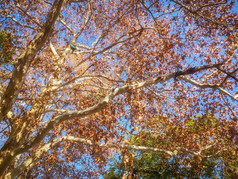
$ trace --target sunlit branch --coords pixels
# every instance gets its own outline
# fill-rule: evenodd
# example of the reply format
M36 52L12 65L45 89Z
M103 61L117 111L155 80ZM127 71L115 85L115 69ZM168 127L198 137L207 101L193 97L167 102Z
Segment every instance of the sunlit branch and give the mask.
M76 42L78 38L86 28L91 19L92 13L91 0L89 0L88 5L88 9L87 10L85 19L83 27L81 28L79 32L75 35L74 36L73 42L71 43L75 43Z
M238 119L234 110L231 109L230 105L225 99L223 95L222 94L222 98L229 110L232 114L235 119L238 120ZM235 95L234 98L238 100L238 99ZM231 118L232 120L232 117Z
M234 25L237 17L234 11L233 1L218 0L213 2L191 2L187 0L151 1L137 0L130 3L123 1L67 0L45 0L22 4L15 0L8 0L0 3L3 18L0 22L4 27L0 35L4 42L0 62L1 71L0 80L0 122L1 126L0 167L0 178L14 178L28 176L40 176L46 172L51 176L55 174L60 177L66 175L72 177L85 173L86 169L74 170L74 164L67 168L68 162L82 159L82 164L87 161L83 156L87 155L91 159L95 159L96 165L91 174L99 175L104 172L103 164L113 152L118 150L122 156L127 152L139 151L162 156L169 164L173 160L182 159L177 165L184 167L184 163L192 164L189 159L195 160L195 165L199 163L198 174L205 171L207 163L200 163L205 159L226 163L235 156L234 136L237 128L236 105L238 98L235 88L238 82L237 65L238 36ZM163 135L156 145L148 145L143 142L135 144L124 140L133 133L140 134L138 140L153 140L156 135ZM212 59L202 58L205 49ZM210 172L216 172L213 165ZM72 151L70 157L67 151ZM230 170L224 165L224 170ZM59 149L66 149L63 153ZM167 172L163 169L158 172ZM191 171L188 176L195 172ZM60 158L56 156L61 153Z
M75 68L82 64L86 61L99 54L105 53L107 51L117 45L128 41L133 38L141 34L143 30L144 29L141 29L137 30L134 32L131 33L136 33L136 32L138 33L134 35L125 39L126 40L120 40L122 39L127 36L125 34L121 36L117 39L116 38L115 42L106 47L101 50L97 52L93 51L96 49L93 48L91 53L93 54L89 56L78 63L75 67ZM128 33L131 35L133 34Z
M37 28L27 25L23 24L18 21L13 17L8 15L6 18L10 18L11 19L17 24L23 27L28 28L35 30L39 30Z
M172 0L171 1L179 5L192 14L193 14L205 20L214 24L216 24L220 25L224 27L228 27L228 26L227 24L215 21L210 18L209 18L198 13L199 9L200 11L200 6L197 10L193 10L189 8L189 7L178 1ZM224 4L227 2L221 2L223 3L219 3L220 4ZM208 5L204 6L207 7L208 7ZM218 5L218 3L216 4L214 5Z
M53 118L44 125L35 136L29 139L29 141L21 145L14 150L11 154L13 158L17 155L25 152L29 149L40 143L48 133L51 130L56 126L57 126L61 123L67 120L70 120L76 118L82 118L100 111L105 107L106 107L111 100L115 97L130 91L146 87L167 81L173 78L177 78L184 75L193 74L197 72L212 68L214 68L222 64L215 64L213 65L205 65L205 66L189 68L181 71L176 72L149 80L148 80L141 82L137 82L112 89L110 93L105 96L100 102L93 106L83 110L66 112L57 116Z
M204 89L205 88L217 89L221 92L230 97L234 100L238 101L238 99L237 99L231 94L227 91L220 87L220 85L215 85L205 84L201 84L192 79L187 78L182 76L178 77L182 79L183 79L183 80L192 84L196 86Z
M58 21L69 30L73 35L74 36L75 36L74 31L61 19Z
M51 41L50 42L50 48L56 60L58 60L60 57L54 47Z
M117 83L122 83L126 81L120 80L116 80L103 75L83 75L81 76L76 77L65 83L60 85L58 88L60 88L64 86L71 85L76 85L81 84L76 80L80 80L80 82L83 80L87 80L96 79L102 78L108 81L114 82ZM75 83L72 83L73 82Z
M0 121L6 118L6 116L10 110L12 106L16 100L27 74L29 68L36 55L41 49L44 45L53 31L54 26L65 4L66 0L55 0L55 1L48 14L44 25L37 34L34 38L28 45L18 58L18 62L15 64L12 76L4 93L0 102ZM18 151L18 153L9 149L9 145L12 143L17 143L24 137L23 132L28 122L24 122L22 126L12 138L7 138L10 140L10 144L6 142L2 148L2 150L10 151L11 152L4 153L1 158L0 165L0 175L2 175L6 169L18 154L23 153Z
M238 71L238 68L232 71L231 73L227 72L224 70L218 67L216 68L220 71L221 71L227 75L226 79L227 78L229 77L234 79L234 80L238 82L238 80L235 76L231 75Z
M197 156L203 157L205 158L209 158L215 156L221 152L226 150L228 149L224 149L217 152L213 154L209 155L204 155L201 153L217 145L218 142L217 141L212 144L201 147L200 147L199 151L195 152L196 151L192 151L186 148L182 147L176 147L176 149L180 151L184 151L194 155Z
M54 91L60 91L71 90L73 89L77 91L83 91L87 92L85 91L92 93L92 91L90 90L85 90L87 89L83 90L79 90L76 88L82 84L80 83L73 83L71 84L70 84L66 86L59 88L51 90ZM103 87L98 85L87 85L87 87L94 87L92 88L97 89L109 91L111 88L107 87Z
M160 92L158 93L151 89L152 88L146 87L146 89L147 89L154 94L159 97L161 97L161 95L159 93L168 92L169 90L169 92L173 91L177 91L178 90L174 90L170 89L172 90L168 89L163 89L158 91Z
M57 20L66 1L67 0L56 0L48 14L46 21L43 27L18 58L18 60L17 64L16 64L9 83L2 97L0 104L0 120L2 120L8 112L12 106L15 101L20 89L21 89L22 85L27 73L31 63L36 55L43 46L51 33L53 32L53 28Z
M55 139L54 141L47 144L42 147L26 160L20 164L20 165L16 167L11 171L7 173L5 177L8 178L14 178L21 174L25 169L29 169L33 167L35 163L41 156L63 140L63 136L62 138Z
M199 71L205 70L211 68L221 65L222 64L215 64L213 65L207 65L199 67L195 67L187 69L173 73L163 76L159 76L159 77L153 79L135 83L130 85L128 84L111 90L111 92L107 95L97 104L84 110L78 111L67 112L61 115L59 115L55 117L46 124L34 138L30 139L28 143L19 147L15 151L16 154L27 151L30 148L34 146L40 142L47 135L49 131L59 124L67 120L69 120L78 117L76 118L81 118L89 115L94 114L102 109L107 106L110 101L115 97L130 91L146 87L167 81L173 78L188 74L193 74Z
M139 146L135 145L123 144L105 143L107 144L99 143L95 144L90 140L88 140L84 138L78 138L71 136L67 136L69 137L63 137L64 139L62 140L67 140L82 143L86 145L92 146L94 145L98 145L100 147L105 147L112 148L123 149L139 151L162 152L167 154L171 156L175 155L174 154L173 152L167 150L151 147Z
M88 1L86 0L71 0L68 2L72 3L76 3Z
M161 99L163 96L159 93L162 93L166 91L166 92L170 91L169 92L175 91L177 90L172 90L166 89L158 91L160 92L155 92L155 91L147 87L145 88L147 89L153 94ZM174 99L172 100L176 99L177 101L178 97L175 98L169 95L167 95L166 98L166 100L171 99L171 100Z
M58 112L63 113L68 112L68 110L56 109L48 109L44 111L46 112L44 113L53 112Z
M32 168L34 165L42 156L44 154L61 142L66 141L70 141L80 143L91 146L96 145L97 145L100 147L116 148L139 151L140 151L161 152L169 155L173 157L174 153L170 151L162 149L150 147L140 146L124 144L117 144L109 143L105 144L99 143L95 144L91 141L84 138L79 138L71 136L64 136L54 140L54 141L47 144L42 147L36 152L33 154L26 160L18 166L16 167L11 171L6 174L7 177L11 177L12 178L16 177L21 174L24 170Z
M50 42L50 48L53 54L56 61L56 64L58 65L53 66L53 67L55 71L60 70L59 65L60 64L64 63L65 56L66 52L67 54L69 50L69 47L65 49L63 57L60 57L58 54L51 41ZM48 87L49 85L53 85L55 86L60 84L61 82L62 84L63 79L59 80L54 78L54 77L52 74L49 78Z
M84 138L80 138L72 136L64 136L58 138L51 142L47 144L46 144L37 151L26 160L18 166L16 167L5 176L8 176L15 177L21 174L23 170L29 169L34 166L35 162L37 162L42 156L44 154L54 147L58 144L64 141L69 141L78 143L83 144L89 146L94 146L96 145L102 148L110 148L123 149L136 151L157 152L166 154L170 156L175 156L177 152L174 151L174 152L167 150L154 147L139 146L135 145L126 144L106 143L94 143L90 140ZM207 156L201 153L213 147L218 143L216 142L214 143L200 148L198 152L192 151L187 149L183 147L176 147L176 151L184 151L193 155L199 156L202 157L211 157L216 155L222 151L218 151L217 153Z
M18 4L15 6L19 9L26 15L38 26L42 28L43 27L40 23L35 20L36 18L32 16L25 10L18 5L20 4Z

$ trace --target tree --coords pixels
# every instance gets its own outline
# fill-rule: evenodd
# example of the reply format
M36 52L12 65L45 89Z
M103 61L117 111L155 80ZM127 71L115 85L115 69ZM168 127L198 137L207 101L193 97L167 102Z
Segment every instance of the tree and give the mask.
M122 178L126 173L133 178L211 178L236 178L235 172L230 172L238 163L236 156L233 155L235 151L230 148L223 153L214 155L213 154L217 152L216 147L220 148L218 143L215 145L208 145L204 148L200 148L201 154L203 150L203 153L208 156L206 157L199 154L191 155L192 151L187 151L187 153L177 151L176 146L174 152L176 155L172 156L155 152L141 151L125 151L124 157L119 160L114 159L108 172L104 177L109 179L116 178ZM157 119L155 121L159 129L155 130L153 125L153 130L149 132L145 130L140 132L136 135L131 135L129 144L139 146L168 148L168 146L172 149L174 145L178 145L179 139L177 138L181 138L181 134L185 134L184 140L193 143L195 149L198 146L205 146L206 138L218 138L223 145L228 142L227 138L223 134L222 129L227 128L217 119L213 119L208 115L206 116L199 116L189 121L183 126L178 126L170 125L168 121L164 122L163 120ZM224 156L232 156L235 157L229 161L232 163L227 163ZM175 130L176 131L172 136L170 131ZM187 145L181 142L180 146ZM147 127L151 130L150 126Z
M2 31L0 31L0 52L1 50L0 59L0 63L4 64L8 63L12 60L13 56L13 45L11 41L12 41L11 36L11 35L6 32Z
M205 157L211 157L219 154L230 167L230 171L235 175L237 171L235 157L237 153L237 66L237 12L235 11L236 1L210 1L206 0L194 1L148 1L144 0L106 1L82 0L62 0L46 1L10 0L0 2L1 22L1 30L10 32L14 48L13 63L11 67L1 66L0 82L1 86L0 97L1 146L0 155L0 176L7 178L32 176L61 177L91 177L104 172L104 168L109 158L113 156L115 151L119 151L123 154L123 150L152 151L172 156L180 152L194 156ZM179 138L164 148L157 145L150 147L125 144L127 136L146 129L148 132L153 129L154 119L166 119L168 134L176 134L176 127L184 128L187 122L193 120L196 114L204 115L208 114L218 119L223 124L222 133L227 140L224 144L220 138L207 138L202 145L193 144L193 139L184 140L185 136L182 130ZM77 53L72 53L71 45L77 46ZM212 146L212 153L207 152L207 146ZM229 157L226 150L234 152ZM211 136L217 131L212 131Z

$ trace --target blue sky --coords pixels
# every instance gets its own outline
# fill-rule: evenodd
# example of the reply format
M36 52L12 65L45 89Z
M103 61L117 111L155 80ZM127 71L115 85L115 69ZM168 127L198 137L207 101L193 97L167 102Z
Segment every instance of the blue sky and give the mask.
M127 118L126 120L123 116L121 120L122 121L120 121L122 125L125 125L127 126L127 130L130 131L131 129L130 125L126 125L127 124L128 124ZM237 103L232 101L232 100L228 98L227 100L229 101L227 102L233 105L236 105L237 107ZM236 12L238 12L238 2L236 1L235 0L236 4L234 10ZM195 66L198 64L194 63L193 63L192 59L191 62L189 63L191 66ZM20 20L19 16L16 16L16 18L19 22ZM159 84L158 87L163 87L163 85L161 84ZM92 45L93 41L89 42L91 41L89 41L88 45L90 45L90 42ZM79 42L80 42L84 39L79 38ZM238 89L235 89L234 92L238 92ZM4 25L0 28L4 29L5 27ZM124 76L124 81L127 77L128 76ZM11 67L9 67L9 70L11 70ZM118 156L115 156L115 158L118 158ZM119 98L124 98L120 96ZM124 107L127 109L128 109L128 107ZM79 168L80 168L79 164L78 167ZM174 15L176 15L175 13ZM68 36L67 38L69 38ZM214 60L216 60L215 58ZM168 112L170 112L169 110Z

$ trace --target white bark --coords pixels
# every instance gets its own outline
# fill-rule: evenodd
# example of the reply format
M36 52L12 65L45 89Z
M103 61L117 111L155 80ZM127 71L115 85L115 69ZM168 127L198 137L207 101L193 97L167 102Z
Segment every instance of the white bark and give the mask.
M61 142L65 141L69 141L78 143L91 146L96 145L103 148L112 148L139 151L156 152L166 154L172 157L173 156L177 155L178 151L182 152L184 151L193 155L195 155L201 157L210 157L214 155L206 156L202 156L202 152L209 149L217 144L217 142L214 143L200 148L198 152L192 151L182 147L175 147L173 151L152 147L139 146L135 145L124 144L106 143L107 144L101 143L96 143L96 144L91 141L84 138L80 138L71 136L65 136L55 139L53 142L46 144L22 163L10 171L6 174L6 178L13 178L19 176L24 170L32 168L34 165L42 156L44 154ZM215 155L218 154L217 152Z

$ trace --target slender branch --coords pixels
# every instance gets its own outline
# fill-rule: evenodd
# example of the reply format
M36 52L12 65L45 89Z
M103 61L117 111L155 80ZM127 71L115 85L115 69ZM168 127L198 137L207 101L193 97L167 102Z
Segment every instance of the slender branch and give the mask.
M176 149L180 151L184 151L194 155L202 157L207 158L214 156L221 152L225 150L226 150L228 149L224 149L215 153L216 154L207 155L203 155L202 152L204 152L204 151L209 149L217 145L218 141L217 141L212 144L204 146L199 149L199 151L195 152L196 151L192 151L186 148L182 147L177 147Z
M222 98L224 102L225 102L227 107L228 107L229 110L232 114L236 121L237 119L238 121L238 119L234 110L232 110L230 106L226 100L225 99L223 95L222 94ZM234 98L238 100L235 95ZM231 118L232 118L232 117L231 116Z
M125 34L116 39L115 42L114 42L108 46L97 52L96 52L89 56L85 59L84 59L78 63L75 67L77 67L89 59L97 55L105 52L115 46L122 43L126 42L135 37L140 35L144 29L139 29L135 31L128 34L131 34L132 36L127 38L123 40L120 39L122 39L127 36ZM137 33L134 35L132 35L132 33ZM94 50L95 48L93 48L93 52ZM95 45L93 46L95 47Z
M233 58L236 54L238 50L238 49L235 49L231 56L230 56L228 60L225 61L223 65L228 64ZM219 71L218 70L217 67L211 74L206 77L208 78Z
M84 2L88 0L70 0L70 3L75 3Z
M92 13L91 0L89 0L88 7L86 14L86 15L83 27L81 28L79 32L75 35L74 36L73 42L71 43L75 43L76 42L78 38L86 28L91 19Z
M134 90L146 87L167 81L173 78L179 77L183 75L193 74L197 72L211 68L214 68L222 64L215 64L213 65L205 65L205 66L189 68L182 71L175 72L167 75L156 77L158 78L151 79L141 82L134 83L129 85L129 84L111 90L111 92L103 98L100 102L93 106L83 110L77 111L72 111L61 114L55 117L49 121L40 129L39 130L38 134L31 138L27 142L22 144L18 147L17 147L10 153L4 158L7 160L13 160L16 155L26 152L29 149L40 143L48 133L51 130L56 126L63 122L77 117L77 118L81 118L95 113L98 112L108 105L109 102L115 97L121 94L123 94L132 90Z
M76 80L82 79L80 80L97 79L102 78L108 81L114 82L117 83L122 83L126 81L120 80L116 80L103 75L84 75L76 77L65 83L60 85L60 86L52 88L55 90L57 89L58 90L63 90L60 88L64 87L71 86L71 88L75 86L80 84L79 81ZM75 81L74 83L70 83L74 81ZM68 87L67 89L69 89Z
M202 15L197 12L201 9L199 7L197 10L193 10L191 9L187 6L180 2L175 0L170 0L173 2L179 5L192 14L193 14L205 20L214 24L222 25L224 27L228 27L228 26L227 24L215 21L212 19ZM227 2L222 3L224 2L220 3L220 4L224 4ZM206 5L207 7L209 6L207 5ZM219 4L214 4L217 5Z
M226 4L227 2L227 0L226 1L217 3L213 3L205 4L201 6L197 9L193 12L195 12L200 11L202 8L207 7L215 6L223 4Z
M80 138L71 136L64 136L54 140L54 141L47 144L42 147L30 157L12 170L7 173L5 177L14 178L20 175L24 170L29 169L34 166L35 162L39 160L42 156L44 154L55 146L61 142L66 141L71 141L79 143L84 143L82 144L93 146L93 145L97 145L100 147L105 148L103 147L116 148L131 150L144 151L162 152L171 156L175 155L174 154L173 152L166 150L157 148L141 146L132 145L124 144L120 144L106 143L108 144L98 143L96 144L91 141L84 138Z
M231 75L238 71L238 68L232 71L231 73L227 72L219 67L217 67L218 70L223 72L223 73L227 74L227 77L231 77L232 78L236 81L238 82L238 80L235 76Z
M217 89L224 94L232 98L233 100L238 101L238 99L237 99L231 94L227 91L220 87L220 85L215 85L205 84L201 84L192 79L187 78L180 76L179 78L183 79L183 80L192 84L198 87L203 88L208 88Z
M29 44L23 52L18 58L18 62L17 62L13 71L12 76L4 93L1 99L0 104L0 121L4 120L7 114L16 100L24 81L29 68L36 55L44 45L47 40L53 31L53 29L66 1L67 0L55 0L53 5L50 10L47 16L46 21L44 25L40 30L35 37ZM0 162L0 177L4 172L5 170L10 164L16 156L14 151L8 150L10 144L13 143L17 143L19 138L22 137L22 130L25 126L25 122L21 130L19 130L18 134L11 139L10 143L5 143L5 145L1 149L9 152L4 153ZM18 153L19 154L22 152Z
M42 28L42 25L37 21L35 17L31 16L28 12L19 6L19 4L18 4L15 6L19 9L25 14L38 26Z
M49 11L47 19L43 27L29 44L23 52L19 57L11 78L9 83L4 93L0 102L0 121L3 120L8 112L15 101L25 79L25 77L30 66L32 61L41 48L42 48L49 36L52 32L55 24L63 8L66 1L67 0L55 0L55 1L50 11Z
M44 154L49 150L55 146L56 144L60 143L63 139L63 137L62 137L55 140L54 141L47 144L42 147L29 158L23 162L18 166L13 169L13 170L8 172L5 176L5 178L14 178L20 175L25 169L29 169L33 167L36 161Z
M32 138L26 143L15 149L14 154L16 155L18 154L26 151L39 143L48 133L51 130L56 126L64 121L72 119L76 117L81 118L95 113L106 107L109 102L115 97L121 94L123 94L132 90L134 90L146 87L160 83L162 83L171 79L171 78L175 78L184 75L189 74L193 74L193 73L215 67L222 64L216 64L212 65L207 65L199 67L190 68L185 70L173 73L163 76L141 82L135 83L130 85L128 84L111 90L111 92L107 95L97 104L84 110L67 112L63 114L59 115L55 117L47 123L34 138Z
M166 154L172 156L177 155L177 152L174 152L167 150L154 147L139 146L135 145L126 144L106 143L94 143L90 140L84 138L80 138L72 136L64 136L58 138L47 144L46 144L42 147L30 157L18 166L11 170L5 175L13 178L19 176L24 170L29 169L34 166L35 162L37 162L42 156L43 155L58 144L64 141L68 141L75 142L90 146L94 146L96 145L102 148L111 148L122 149L138 151L154 152L158 152ZM202 155L202 152L211 148L217 144L217 142L214 143L200 148L198 152L195 152L187 149L183 147L176 147L176 150L183 151L190 153L190 154L202 157L210 157L215 155L211 155L207 156Z
M29 28L34 30L38 30L39 29L28 25L23 24L18 21L13 17L8 15L6 18L10 18L11 19L17 24L23 27Z
M73 35L74 36L75 36L74 31L61 19L58 21L69 30Z

